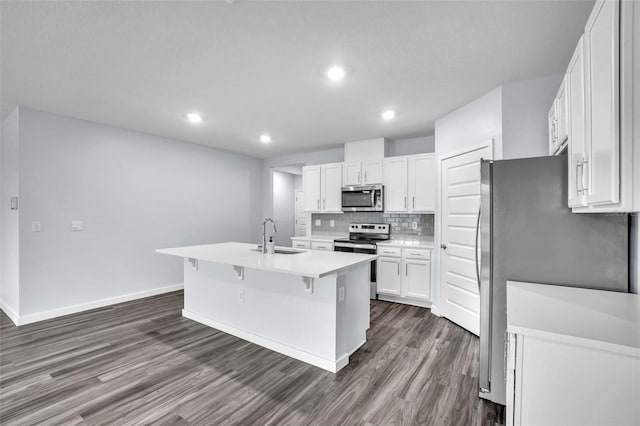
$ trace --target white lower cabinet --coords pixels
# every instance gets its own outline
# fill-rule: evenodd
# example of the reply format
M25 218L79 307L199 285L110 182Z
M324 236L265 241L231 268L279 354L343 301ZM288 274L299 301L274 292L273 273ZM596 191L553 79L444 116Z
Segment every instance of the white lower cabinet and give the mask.
M310 249L311 247L311 242L309 241L292 240L292 246L293 248Z
M634 355L581 344L579 340L574 343L555 341L534 336L508 333L506 362L507 400L506 425L581 425L640 425L640 411L637 404L640 393L640 357Z
M379 257L377 261L377 289L379 294L386 294L399 296L401 293L401 258Z
M316 250L333 251L334 247L332 241L322 240L292 239L292 247L295 248Z
M431 293L431 249L413 249L383 246L378 248L379 257L377 263L377 288L380 299L426 307L430 307Z
M323 242L311 241L311 248L312 250L316 250L333 251L333 243L329 242Z

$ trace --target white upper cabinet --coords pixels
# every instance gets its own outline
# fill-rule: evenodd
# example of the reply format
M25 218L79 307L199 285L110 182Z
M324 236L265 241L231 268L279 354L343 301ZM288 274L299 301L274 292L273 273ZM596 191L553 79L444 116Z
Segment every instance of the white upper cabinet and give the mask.
M426 154L422 155L417 155L408 157L408 195L409 193L408 211L415 213L431 213L435 212L436 187L436 166L434 154Z
M585 205L585 200L582 180L585 157L585 104L584 49L583 37L581 37L570 61L565 80L568 97L568 168L569 172L568 181L568 203L569 207L576 207Z
M341 212L342 163L334 163L314 166L307 166L303 167L303 180L305 212Z
M362 163L357 161L355 162L345 162L343 166L343 186L356 186L362 184Z
M303 176L304 202L304 212L321 212L321 167L319 166L307 166L303 167Z
M634 76L640 72L640 6L638 2L614 0L597 0L585 27L585 31L577 46L569 65L564 81L567 97L568 163L568 204L576 213L591 212L640 212L640 149L637 142L640 131L640 91L633 87Z
M583 168L587 204L614 204L619 202L619 181L620 177L619 160L620 152L619 127L619 1L598 1L587 22L584 36L586 67L586 156Z
M408 206L408 164L407 157L390 157L384 159L384 173L385 197L385 212L407 212Z
M322 198L321 203L321 212L342 212L342 194L341 190L342 186L342 163L337 163L335 164L327 164L321 166L321 194Z
M371 160L363 162L364 170L364 178L363 182L365 185L382 184L383 182L383 160Z
M562 82L548 114L549 134L549 154L552 155L560 153L566 145L568 134L568 94L566 88L566 77Z

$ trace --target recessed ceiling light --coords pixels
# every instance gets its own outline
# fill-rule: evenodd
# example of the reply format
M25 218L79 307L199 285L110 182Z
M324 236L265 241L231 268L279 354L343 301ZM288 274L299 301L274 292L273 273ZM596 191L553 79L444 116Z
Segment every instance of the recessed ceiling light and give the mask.
M390 120L394 118L395 118L396 114L394 110L385 110L381 115L381 117L385 120Z
M190 123L197 124L202 122L202 118L199 114L193 113L189 113L185 115L187 119Z
M329 68L327 72L327 75L331 80L336 81L341 80L345 75L345 71L342 67L338 66L332 66L334 67Z
M260 141L263 143L267 143L271 142L271 138L270 136L266 134L262 134L260 137Z

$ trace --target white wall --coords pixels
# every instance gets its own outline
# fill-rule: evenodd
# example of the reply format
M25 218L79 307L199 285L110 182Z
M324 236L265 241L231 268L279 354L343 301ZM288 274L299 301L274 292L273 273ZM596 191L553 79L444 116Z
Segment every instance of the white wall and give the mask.
M435 151L437 157L466 148L479 145L490 139L494 140L494 158L502 158L502 88L499 87L437 120L435 124Z
M1 129L0 154L0 242L0 302L5 310L11 311L14 318L20 313L19 292L19 216L22 206L16 211L10 209L10 198L19 195L19 110L17 109L4 120Z
M389 143L388 150L388 157L418 154L427 153L435 152L435 135L428 135L430 136L425 136L395 140Z
M290 246L291 242L290 238L294 236L295 220L295 181L296 175L275 170L273 172L273 217L277 222L277 232L274 240L277 245L286 246ZM270 233L270 223L266 231Z
M20 108L20 184L21 206L20 243L20 315L27 315L148 290L182 282L182 259L155 254L156 248L228 241L258 241L262 201L262 160L196 145L28 109ZM70 220L84 220L84 232L70 232ZM31 233L31 221L41 221L42 232Z
M538 79L523 81L507 84L502 87L502 158L507 159L543 156L549 155L547 114L551 106L563 78L561 74Z

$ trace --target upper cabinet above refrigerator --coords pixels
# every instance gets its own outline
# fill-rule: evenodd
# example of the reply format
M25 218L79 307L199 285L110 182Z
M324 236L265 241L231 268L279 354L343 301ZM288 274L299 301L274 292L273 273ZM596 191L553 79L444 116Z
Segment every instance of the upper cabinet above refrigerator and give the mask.
M560 89L549 114L549 124L550 150L553 155L562 149L562 136L566 128L568 159L568 205L577 213L606 212L640 212L640 91L637 84L633 85L634 76L640 74L640 31L632 28L640 22L640 3L622 0L598 0L595 5L572 57ZM566 125L562 127L562 113L566 118ZM561 99L566 99L564 106Z

